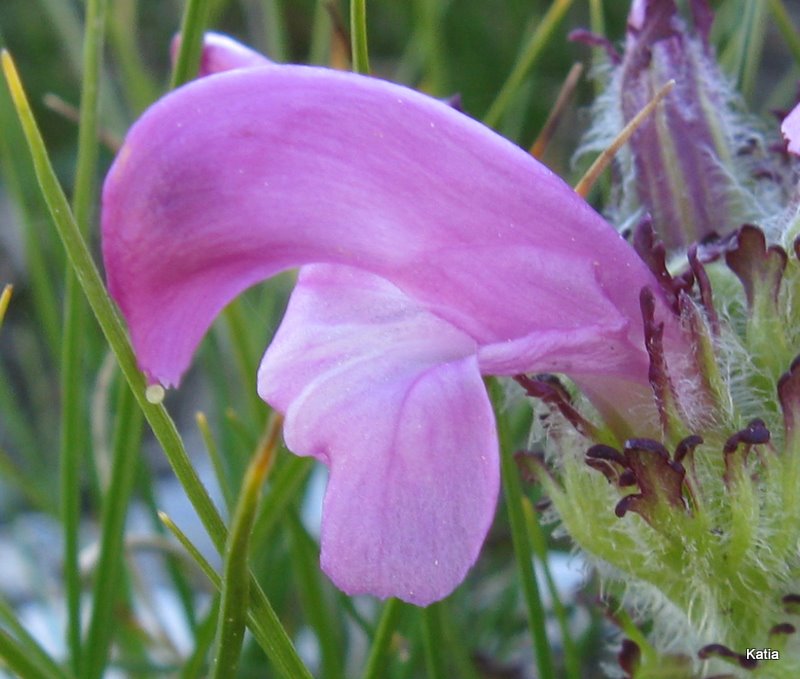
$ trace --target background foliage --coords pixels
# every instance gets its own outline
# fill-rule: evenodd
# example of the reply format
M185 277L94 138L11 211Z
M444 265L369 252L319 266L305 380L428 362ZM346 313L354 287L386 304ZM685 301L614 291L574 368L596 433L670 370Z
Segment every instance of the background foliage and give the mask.
M190 471L172 475L182 446L225 518L233 515L245 472L267 424L268 410L255 394L256 365L281 315L292 280L290 275L251 291L227 309L201 348L201 357L179 391L169 394L165 404L183 438L174 438L166 412L137 405L74 279L36 177L18 116L5 85L0 86L0 285L13 282L14 294L0 331L0 559L6 572L0 585L0 670L26 677L207 676L219 635L217 589L191 552L221 573L225 534L209 507L192 509L185 497L203 496ZM323 472L310 462L279 451L255 517L248 561L261 589L250 588L251 634L246 635L237 677L302 676L299 661L318 677L466 677L595 676L598 661L614 659L604 648L616 627L605 621L589 574L580 593L555 589L548 566L558 565L570 546L543 534L530 507L539 498L532 485L515 494L516 470L507 493L481 559L464 585L451 598L426 610L367 598L348 598L333 588L318 568L317 531ZM82 234L98 262L97 190L116 146L135 117L170 86L169 43L180 27L185 6L176 0L110 0L104 21L86 23L86 16L104 4L89 0L4 0L0 7L0 41L14 57L60 185L65 189ZM602 56L566 39L570 28L590 27L620 41L629 4L621 0L504 0L372 0L367 7L369 55L373 73L442 97L460 94L465 111L479 120L489 115L495 128L527 148L541 129L572 63L580 61L602 68ZM792 104L799 72L800 36L780 0L721 0L714 35L721 61L752 107L764 113ZM231 34L280 61L328 64L334 47L348 43L331 18L348 27L348 3L278 0L213 0L202 24ZM570 181L580 174L569 164L596 87L588 72L543 159ZM526 445L530 421L526 404L516 401L503 409L508 451ZM492 110L507 80L532 52L534 58L511 85L504 110ZM87 84L101 86L97 123L87 112ZM193 546L179 544L157 511L164 510ZM84 36L104 40L103 50L84 50ZM528 570L532 554L540 574L538 592ZM548 16L559 18L552 32L536 33ZM80 146L78 122L82 98L85 134ZM159 444L142 418L143 411L159 435ZM514 548L528 548L516 562ZM44 185L51 203L57 191Z

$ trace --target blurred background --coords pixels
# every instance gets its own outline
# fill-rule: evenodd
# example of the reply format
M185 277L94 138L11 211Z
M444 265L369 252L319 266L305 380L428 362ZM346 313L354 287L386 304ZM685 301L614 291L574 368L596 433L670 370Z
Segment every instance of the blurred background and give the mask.
M113 593L95 590L103 512L116 500L108 497L124 387L96 323L85 308L78 312L78 342L65 346L65 257L36 182L22 134L4 84L0 88L0 284L13 283L15 292L0 332L0 627L11 631L19 621L58 663L69 654L67 621L77 605L86 621L96 595L114 598L106 677L204 676L214 610L214 589L158 520L157 509L166 511L215 567L220 561L158 446L141 421L127 421L127 442L139 451L127 513L123 575ZM494 127L526 148L541 129L573 62L588 66L543 160L570 182L581 175L570 159L589 121L589 108L598 87L594 74L605 67L602 52L566 40L571 29L594 27L619 46L624 36L628 0L553 2L545 0L371 0L366 8L372 72L445 99L458 94L465 113L483 120L546 14L559 4L566 9ZM376 632L382 608L373 599L344 597L318 572L316 535L325 471L283 451L271 477L254 533L253 568L301 655L319 677L358 676ZM233 505L243 474L267 419L267 408L255 395L256 367L282 312L293 278L287 275L248 292L220 317L180 390L168 394L166 402L201 475L224 514ZM61 184L70 197L75 180L85 3L74 0L1 0L0 41L14 56ZM454 677L537 677L537 672L505 515L501 509L479 565L442 610L441 634ZM129 124L154 100L167 91L170 75L169 45L180 26L184 3L176 0L110 0L101 80L100 147L97 188ZM233 36L281 62L346 65L348 3L301 0L213 0L208 26ZM600 676L597 663L614 660L603 644L617 633L604 616L591 575L565 542L544 532L538 563L558 677ZM713 38L725 70L743 88L747 105L769 118L772 110L788 110L796 98L800 59L767 10L755 12L758 25L743 33L742 19L769 0L719 0ZM387 677L425 677L419 610L403 609L392 642ZM240 677L276 677L258 645L248 637ZM528 443L529 413L511 394L513 432L521 448ZM91 217L81 226L98 254L96 198ZM77 504L77 527L65 528L65 493ZM747 78L740 58L744 34L753 42L746 64L758 76ZM784 4L800 27L800 6L793 0ZM64 356L70 356L73 378L64 383ZM64 442L64 418L72 421L72 439ZM78 553L66 558L68 533Z

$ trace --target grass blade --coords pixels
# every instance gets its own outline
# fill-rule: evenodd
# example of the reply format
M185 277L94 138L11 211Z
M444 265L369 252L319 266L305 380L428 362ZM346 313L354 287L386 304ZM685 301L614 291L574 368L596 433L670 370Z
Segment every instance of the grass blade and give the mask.
M54 679L70 679L70 675L56 663L19 622L14 611L4 599L0 598L0 620L14 637L13 642L29 661L47 674L44 675ZM4 657L1 650L0 657Z
M369 62L366 20L366 0L351 0L350 11L350 20L352 63L353 72L364 74L369 74L370 70Z
M369 655L365 667L362 679L378 679L386 675L384 671L389 659L392 638L406 605L398 599L390 599L384 605L376 632L371 645Z
M505 500L511 528L512 538L519 576L528 612L529 624L536 653L537 665L541 679L555 679L556 676L545 625L545 613L532 565L532 550L528 535L523 506L523 496L518 471L514 461L506 419L498 412L497 422L501 448L501 468ZM493 402L497 411L502 400L502 391L497 380L491 380L490 387Z
M573 0L555 0L544 15L522 51L506 81L502 86L495 100L491 106L484 119L485 124L491 127L497 126L515 94L548 43L553 33L571 5Z
M223 521L192 465L182 441L172 420L161 403L148 401L146 380L138 369L135 356L121 321L109 297L54 172L14 64L9 53L3 49L1 54L3 70L30 149L40 187L72 266L101 328L142 411L166 455L174 472L217 549L221 551L226 541L227 533ZM310 677L263 592L251 577L253 618L259 616L255 624L266 644L265 651L278 669L290 678Z
M121 381L117 406L118 417L114 441L114 451L111 480L103 504L101 524L100 552L93 594L93 607L84 649L82 669L79 675L82 679L99 679L106 665L114 627L114 612L118 599L118 590L122 582L124 529L128 506L136 478L142 429L142 417L127 383Z
M251 575L249 584L250 594L250 609L247 620L248 626L256 640L284 677L288 679L314 679L310 673L291 647L291 643L285 630L279 623L276 615L262 589ZM166 514L160 513L161 520L186 550L216 589L221 590L223 580L186 536L171 520ZM291 648L291 654L286 653L286 647Z
M282 421L282 416L273 415L258 450L245 474L239 500L236 507L226 545L223 578L221 584L221 600L217 631L216 652L212 673L213 679L224 679L235 676L239 661L249 605L249 574L248 562L251 533L261 489L274 460L279 443Z
M202 50L203 34L208 23L210 4L209 0L187 0L182 22L180 47L171 78L171 89L175 89L196 76L199 67Z
M4 660L6 665L18 676L27 679L53 679L53 675L49 672L26 653L16 640L11 637L6 631L0 628L0 659Z

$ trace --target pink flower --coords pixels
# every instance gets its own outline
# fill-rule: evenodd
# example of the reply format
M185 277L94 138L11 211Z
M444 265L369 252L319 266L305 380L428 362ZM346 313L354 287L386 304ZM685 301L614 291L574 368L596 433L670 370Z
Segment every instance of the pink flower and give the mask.
M162 98L134 125L106 181L103 196L103 250L109 287L128 323L141 368L151 380L176 386L202 336L222 307L244 289L287 268L303 267L282 324L257 373L259 395L285 415L285 442L296 454L315 456L330 467L321 538L321 566L341 589L426 604L450 594L476 559L494 513L499 481L495 420L481 377L537 371L564 372L575 380L611 422L656 428L639 305L639 291L659 285L628 244L561 180L519 148L445 104L390 82L325 69L273 64L211 38L214 63L236 69L202 78ZM677 326L658 296L669 337Z
M788 151L796 155L800 155L800 105L797 105L782 122L781 129L782 133L788 145Z

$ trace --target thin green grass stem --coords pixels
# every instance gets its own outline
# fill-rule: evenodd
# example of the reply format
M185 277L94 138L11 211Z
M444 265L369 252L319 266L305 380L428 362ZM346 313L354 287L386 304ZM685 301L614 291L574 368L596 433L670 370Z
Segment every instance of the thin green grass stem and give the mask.
M318 565L318 546L305 529L295 510L287 512L287 522L291 540L292 570L297 580L297 590L301 599L305 616L311 627L315 630L320 649L321 661L321 675L328 679L344 679L343 641L339 632L341 624L324 595L322 579Z
M392 598L384 604L379 621L361 679L379 679L385 676L385 670L388 664L390 655L392 638L406 606L401 600Z
M195 648L190 657L180 672L180 679L199 679L204 676L206 660L214 641L220 605L220 596L218 592L214 597L204 620L198 625L195 636Z
M189 628L195 630L197 622L194 607L194 591L181 567L180 558L184 556L182 551L179 556L166 550L164 556L167 570L176 592L181 602ZM140 456L138 487L138 496L143 502L151 517L152 526L159 536L165 536L167 531L160 519L154 491L155 485L150 468L146 460Z
M366 15L366 0L351 0L350 7L350 21L351 41L352 67L354 72L362 74L369 74L370 70L369 62Z
M260 355L252 340L251 335L242 306L242 300L238 299L228 305L223 312L224 319L228 328L228 332L236 364L239 371L241 384L252 384L253 376L256 375L258 366L256 357ZM263 423L267 411L255 388L249 388L247 392L247 403L249 420L254 423Z
M64 540L64 567L67 603L67 643L76 673L81 675L81 585L78 560L80 512L80 472L83 453L91 442L85 437L87 414L84 404L87 400L83 351L87 320L86 305L72 269L68 268L66 274L63 337L61 360L61 442L60 446L61 504ZM72 205L77 229L85 235L88 231L94 201L98 153L97 144L99 85L105 23L106 0L87 0L83 43L81 100L76 177Z
M768 3L763 0L742 0L741 20L737 23L738 29L722 56L721 61L727 65L736 82L737 88L748 101L752 101L756 84L761 55L763 48L766 29L766 13L768 9Z
M572 4L573 0L555 0L545 13L538 25L523 48L512 70L484 118L485 124L491 127L497 127L515 95L553 35L555 30Z
M553 610L558 623L562 638L565 675L565 679L581 679L580 655L570 632L567 611L560 597L548 563L548 552L547 539L534 511L532 503L527 497L523 497L523 507L529 538L534 552L540 563L552 601Z
M127 383L120 379L116 406L117 418L113 447L112 473L107 493L103 499L100 538L100 552L94 581L92 613L84 647L82 668L79 675L82 679L100 679L107 663L113 635L115 610L123 577L125 521L136 477L141 439L143 419Z
M210 5L210 0L187 0L182 21L180 46L172 75L170 88L174 89L184 84L196 76L199 66L202 52L203 36L209 19Z
M314 466L314 459L289 455L276 469L270 480L270 489L263 499L253 530L253 541L254 545L264 544L268 541L277 525L284 517L284 513L297 496Z
M248 563L251 532L262 487L274 460L281 430L282 417L274 415L268 425L267 430L256 454L244 475L239 500L236 506L225 548L220 608L217 629L216 650L212 673L212 679L225 679L235 676L242 648L249 604L249 567Z
M800 34L793 24L792 20L782 0L768 0L770 12L777 27L785 41L788 48L796 64L800 65Z
M1 596L0 598L0 628L7 627L7 631L13 636L15 645L20 649L29 660L43 671L52 679L70 679L71 675L60 666L56 662L38 643L19 621L15 612Z
M4 484L17 490L23 494L31 506L44 513L57 517L59 512L57 503L48 492L40 487L40 479L32 474L27 474L21 470L6 451L0 448L0 478L4 479Z
M18 395L12 387L12 382L2 360L0 362L0 410L3 414L3 424L6 429L5 432L8 437L15 445L18 450L31 451L38 451L40 444L35 431L22 409Z
M308 58L310 64L328 65L331 44L332 30L330 15L326 7L326 0L317 0L315 7Z
M197 412L195 418L196 423L199 429L215 474L216 479L222 493L225 506L229 513L232 513L236 502L236 498L231 483L230 479L224 464L218 447L210 428L207 418L203 412Z
M53 29L66 56L66 61L78 81L84 79L84 66L85 44L82 38L86 30L82 27L78 12L75 8L80 3L65 2L64 0L38 0L47 16L47 26ZM103 107L109 117L114 123L121 124L125 117L121 103L117 98L109 96L103 100ZM103 80L107 83L110 79L108 73L104 73ZM92 30L102 30L102 26L95 24ZM85 25L89 23L88 19L89 9L87 4L86 20Z
M21 645L3 629L0 627L0 658L9 669L17 676L26 679L53 679L54 675L49 672L47 668L40 665L35 659L31 657Z
M428 606L420 611L422 618L422 625L424 652L426 669L426 676L430 679L448 679L449 675L447 660L444 652L446 645L444 637L441 610L444 602L438 602Z
M441 39L441 30L442 0L415 0L414 7L420 34L420 42L425 48L425 67L426 75L424 81L426 91L439 95L443 94L446 86L447 74Z
M292 657L285 657L282 647L290 643L288 636L282 626L278 623L276 615L263 591L251 574L250 576L250 609L247 619L247 625L258 643L275 665L276 669L287 679L313 679L312 675L301 661L292 647ZM161 520L177 539L217 590L221 590L222 579L183 532L164 513L160 513Z
M121 72L120 80L125 98L135 113L140 113L158 97L159 89L145 66L140 50L136 43L137 10L140 4L135 0L116 0L112 5L109 26L109 40Z
M71 270L67 274L65 294L63 339L61 365L61 432L59 461L60 475L60 500L64 542L63 563L67 610L67 643L75 672L79 675L81 664L81 580L79 569L79 542L81 475L82 455L84 451L86 429L83 404L85 395L82 343L85 314L82 310L83 300L79 298L80 289Z
M460 679L482 679L474 665L470 648L464 644L463 637L458 625L458 621L454 619L451 608L446 601L440 603L439 615L442 621L441 628L443 636L443 640L450 654L454 669L450 676L456 676Z
M289 38L282 3L278 0L261 0L263 11L266 35L267 37L267 53L275 60L281 62L285 62L289 60Z
M501 451L501 469L506 507L508 514L517 566L528 614L528 621L536 654L537 666L541 679L555 679L556 675L551 651L546 631L546 617L532 563L532 550L528 535L523 506L523 495L518 470L514 461L509 432L502 410L503 395L501 386L497 380L491 379L489 384L496 415Z
M606 32L602 0L589 0L590 23L591 31L597 35L605 36Z
M26 263L26 270L30 278L30 284L36 316L52 358L57 361L60 350L61 325L56 294L50 270L47 265L45 251L41 245L41 233L37 232L34 217L30 210L23 186L22 172L19 163L28 161L24 154L16 152L19 145L16 132L18 125L9 99L4 91L0 95L0 123L4 132L0 137L0 159L7 188L18 210L22 226Z
M73 217L67 200L54 172L12 59L6 51L2 51L2 66L27 140L42 193L72 266L109 345L113 351L137 401L196 512L218 550L223 550L227 534L223 521L192 465L175 425L162 404L154 404L147 400L145 379L137 367L135 356L121 321L106 291L90 253ZM253 591L253 618L257 618L256 627L264 632L265 650L278 669L290 678L310 677L265 596L257 584Z
M60 45L67 59L67 63L77 78L81 78L83 66L83 54L81 46L83 42L83 32L78 15L73 4L62 0L39 0L47 20L48 25L56 29Z

